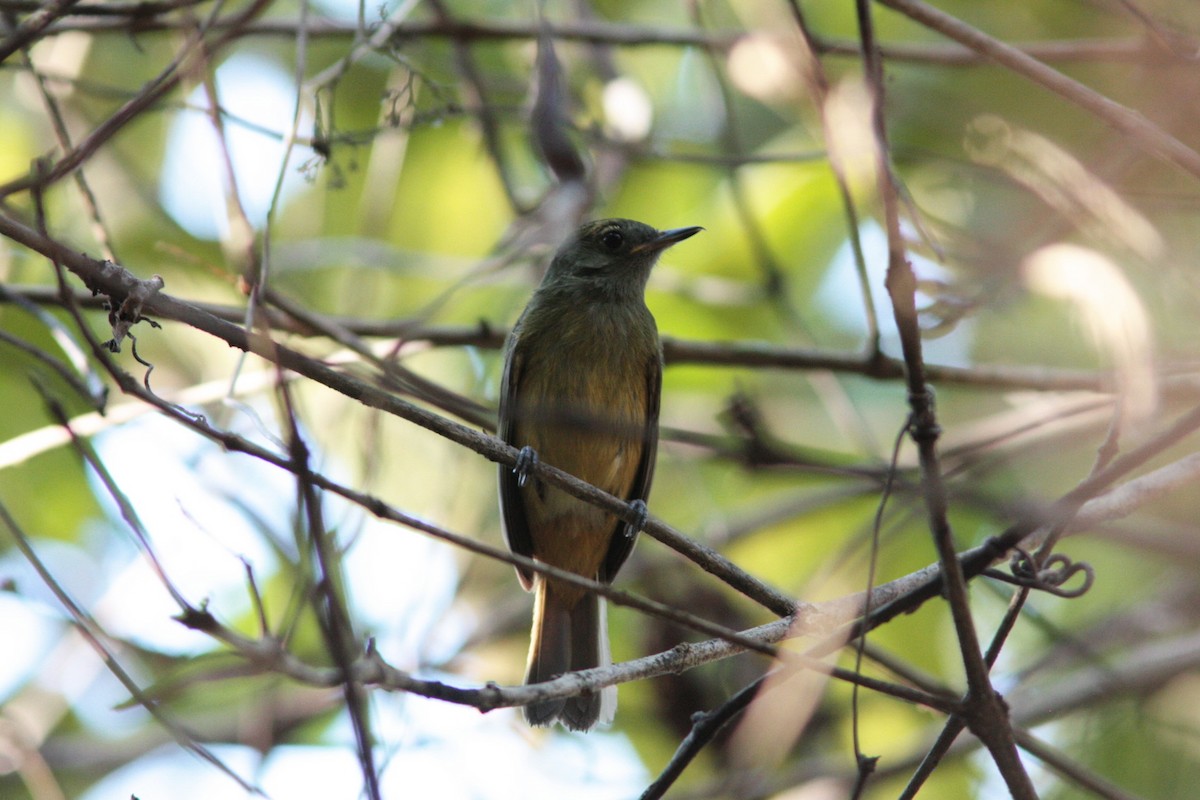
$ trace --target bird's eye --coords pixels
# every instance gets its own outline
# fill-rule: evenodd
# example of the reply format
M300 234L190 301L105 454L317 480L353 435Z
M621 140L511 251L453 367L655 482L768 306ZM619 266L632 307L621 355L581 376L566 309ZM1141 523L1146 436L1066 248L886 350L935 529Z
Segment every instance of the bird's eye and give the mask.
M610 229L602 234L600 238L601 243L609 252L614 252L620 248L624 242L624 237L620 232L614 229Z

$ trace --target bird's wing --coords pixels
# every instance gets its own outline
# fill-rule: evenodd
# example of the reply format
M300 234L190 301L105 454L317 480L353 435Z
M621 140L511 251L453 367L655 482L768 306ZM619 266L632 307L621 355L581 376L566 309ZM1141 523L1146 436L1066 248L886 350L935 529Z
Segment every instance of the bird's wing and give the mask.
M661 356L649 359L645 373L646 405L645 423L642 434L642 448L639 464L626 499L630 502L637 500L645 501L649 493L655 467L658 436L658 422L660 407L662 372ZM632 551L638 533L622 521L618 521L611 537L608 550L601 568L600 579L607 582L611 581Z
M502 463L499 467L499 500L505 538L512 553L532 558L532 541L517 475L513 470ZM513 342L505 362L500 395L498 433L503 440L515 446L516 424L515 405L521 386L523 360L519 345L519 340L514 332ZM531 588L533 580L533 571L517 566L516 570L522 586L527 590Z

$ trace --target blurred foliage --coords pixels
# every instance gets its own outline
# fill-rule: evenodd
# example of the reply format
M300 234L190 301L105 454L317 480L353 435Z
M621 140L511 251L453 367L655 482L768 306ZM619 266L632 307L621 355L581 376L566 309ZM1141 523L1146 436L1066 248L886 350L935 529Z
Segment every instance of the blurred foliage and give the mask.
M361 7L367 30L357 31L353 6L277 1L186 70L177 88L135 115L123 108L169 67L207 15L236 13L201 1L145 14L116 3L77 4L0 65L0 212L96 258L111 257L142 279L161 274L170 295L244 311L250 260L265 261L271 291L361 337L379 362L330 337L277 329L278 341L371 380L389 360L491 409L500 375L499 335L515 320L560 234L555 178L540 162L529 123L538 27L533 3L453 2ZM663 335L684 342L760 346L772 359L683 357L667 365L653 515L722 552L753 575L807 601L832 600L864 589L889 453L909 411L902 381L869 376L872 347L849 237L860 233L885 356L900 355L883 281L886 259L871 161L852 146L864 133L818 100L788 3L572 2L542 3L565 74L571 137L592 168L584 217L629 216L662 227L704 225L704 234L669 252L646 296ZM935 381L954 531L960 550L978 544L1085 479L1106 440L1128 453L1196 402L1200 179L1077 106L882 5L873 13L884 52L890 158L903 188L905 233L919 279L930 364L962 370ZM250 641L266 633L311 668L335 666L313 605L319 584L292 478L165 421L114 389L103 417L48 361L87 381L70 350L90 351L76 320L53 299L55 272L35 251L0 239L0 282L27 305L0 297L0 500L44 559L53 581L106 629L106 647L158 708L209 744L243 744L264 755L289 743L345 749L350 741L341 693L273 673L271 664L182 626L111 496L47 412L50 397L96 445L186 598ZM1176 494L1147 499L1129 520L1107 520L1063 540L1058 550L1095 569L1093 589L1075 600L1035 593L994 669L1015 720L1081 770L1138 797L1191 798L1198 775L1195 478ZM440 544L329 498L325 526L335 535L355 631L396 668L460 686L520 681L529 608L508 566ZM14 608L11 663L0 665L0 797L76 797L172 738L106 671L7 533L0 537L0 579ZM1050 65L1141 115L1194 150L1200 146L1195 60L1200 14L1186 2L991 3L941 0L938 7L1001 40L1039 52ZM494 465L434 434L301 379L289 383L315 468L436 526L500 546ZM682 797L843 797L854 776L853 727L880 764L866 798L896 797L944 723L943 715L877 694L831 681L803 735L779 763L747 765L725 730L682 777ZM116 362L165 398L276 451L287 433L273 366L181 324L136 327L138 364L127 346ZM644 778L658 774L700 713L717 707L768 668L763 658L746 655L623 686L614 735L631 741ZM771 615L651 540L643 540L616 585L741 631ZM865 660L869 676L963 691L962 660L945 603L937 599L871 633L871 646L913 674ZM905 444L878 533L876 583L900 578L935 562L912 443ZM801 3L835 98L853 98L862 81L854 3ZM475 764L474 742L433 724L423 700L372 692L381 749L399 758L412 743L446 740L451 757ZM999 797L1004 783L968 733L919 795L923 798ZM706 637L622 607L609 618L615 658L634 659ZM114 118L124 123L84 159L82 172L99 212L99 226L73 177L32 191L28 183L61 158L51 118L60 113L75 145ZM242 199L284 185L269 219L246 203L256 242L243 241L203 86L216 93L228 153L259 144L234 170ZM1032 277L1033 255L1059 243L1084 248L1112 268L1048 288ZM985 647L1010 600L1011 585L979 581L970 590ZM1029 756L1030 773L1045 798L1124 796L1088 788ZM269 97L235 99L238 85L268 72L300 121L261 117ZM564 733L531 735L517 723L488 730L533 760ZM1113 428L1114 409L1132 404L1129 381L1158 390L1158 404L1141 419ZM1039 697L1090 685L1105 687L1040 719L1020 716ZM757 462L737 404L750 407L782 463ZM853 232L828 152L842 146L859 227ZM1126 394L1071 392L1080 374L1125 387ZM109 337L105 311L91 306L80 318L99 341ZM1179 465L1196 447L1184 440L1147 467ZM1 0L6 40L30 8ZM214 146L185 151L178 133L189 126ZM170 161L181 162L186 186L161 185ZM603 774L575 779L607 797ZM621 135L646 110L649 130ZM366 39L393 24L391 42ZM167 199L179 189L189 217ZM1175 647L1171 669L1154 659ZM834 371L816 357L844 356Z

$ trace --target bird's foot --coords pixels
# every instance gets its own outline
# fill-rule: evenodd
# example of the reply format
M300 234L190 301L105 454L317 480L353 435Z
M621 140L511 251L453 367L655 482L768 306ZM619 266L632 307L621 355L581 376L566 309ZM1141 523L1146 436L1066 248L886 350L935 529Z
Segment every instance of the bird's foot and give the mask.
M629 506L630 510L637 516L634 522L627 524L625 531L627 537L632 538L645 527L649 519L649 513L645 502L640 499L630 501Z
M538 463L538 456L531 446L525 446L520 449L512 471L516 474L518 486L523 488Z

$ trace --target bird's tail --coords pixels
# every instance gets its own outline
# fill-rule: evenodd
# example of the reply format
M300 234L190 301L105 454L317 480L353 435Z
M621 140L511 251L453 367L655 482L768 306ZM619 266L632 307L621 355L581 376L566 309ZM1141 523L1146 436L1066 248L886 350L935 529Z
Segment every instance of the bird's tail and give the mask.
M606 604L603 598L593 594L585 594L572 605L562 601L553 583L539 576L536 580L533 622L525 683L532 684L550 680L567 672L608 665L611 661L607 637ZM599 723L609 724L615 715L616 703L616 686L609 686L598 692L587 692L573 697L530 704L525 707L525 716L530 725L545 726L558 720L571 730L587 731Z

